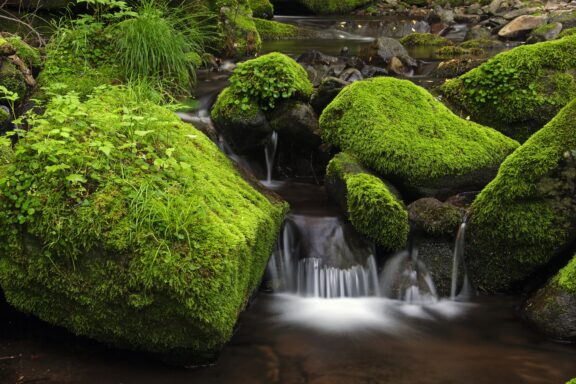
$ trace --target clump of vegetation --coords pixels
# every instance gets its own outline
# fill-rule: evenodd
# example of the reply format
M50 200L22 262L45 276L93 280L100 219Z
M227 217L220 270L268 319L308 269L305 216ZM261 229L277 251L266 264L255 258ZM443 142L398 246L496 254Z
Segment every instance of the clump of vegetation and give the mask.
M453 42L439 35L428 33L412 33L405 36L400 39L400 43L405 46L411 47L426 46L449 46L453 45Z
M455 235L463 218L463 210L449 203L443 203L433 198L422 198L412 203L408 208L410 221L412 222L413 228L431 236L446 236L450 237Z
M104 86L96 89L84 103L75 93L53 95L42 116L29 115L30 131L21 133L13 154L0 164L0 236L1 240L0 281L7 300L17 308L82 335L116 346L166 354L191 351L195 355L215 352L230 337L238 315L260 281L286 208L285 204L263 196L242 179L233 165L208 138L188 124L182 123L172 111L148 101L134 99L124 86Z
M573 197L573 190L576 186L576 162L572 152L576 145L576 101L572 101L553 120L527 140L524 144L505 160L501 166L497 176L478 196L472 205L473 211L470 223L470 247L469 266L479 287L489 291L503 290L526 278L538 268L550 261L574 236L576 207Z
M552 118L563 106L576 97L576 80L573 75L576 71L576 58L572 53L576 48L576 37L569 36L559 40L518 47L510 51L501 53L482 65L456 79L449 80L441 88L448 99L463 108L476 120L492 126L517 139L524 140Z
M303 67L288 56L278 53L271 53L254 59L239 63L230 79L230 88L237 98L234 104L240 104L242 110L250 109L251 101L256 101L262 110L273 109L280 100L292 98L307 100L311 96L313 88Z
M502 47L503 43L498 40L486 38L487 39L474 39L463 42L460 47L467 49L473 49L477 48L486 49L493 49Z
M23 42L22 38L16 35L9 36L4 37L5 42L11 45L14 49L19 58L23 60L29 67L31 69L36 69L40 67L42 63L40 54L38 49L32 47L24 41ZM0 45L2 45L1 41Z
M335 194L344 190L346 203L344 207L353 226L362 234L376 242L381 246L390 250L397 250L403 248L407 241L409 227L408 222L408 213L403 203L390 190L382 180L366 171L355 158L345 153L340 153L331 160L327 167L326 182L328 190Z
M576 256L569 262L569 264L560 271L558 275L558 283L561 288L573 294L576 294Z
M576 27L572 27L574 28L569 28L561 31L561 32L557 37L557 39L560 39L569 36L575 35L576 33Z
M140 2L135 15L124 20L113 26L112 31L116 60L125 79L160 79L168 84L175 84L179 89L187 90L195 79L195 72L202 62L202 55L214 35L197 20L202 15L197 13L187 14L182 10L171 8L157 0L146 0Z
M325 109L320 118L320 125L324 140L352 154L365 164L382 175L408 187L427 188L446 177L452 177L452 184L456 183L455 177L486 167L497 167L505 157L517 147L518 143L494 130L458 117L424 89L408 81L391 78L375 78L356 82L343 89L330 105Z

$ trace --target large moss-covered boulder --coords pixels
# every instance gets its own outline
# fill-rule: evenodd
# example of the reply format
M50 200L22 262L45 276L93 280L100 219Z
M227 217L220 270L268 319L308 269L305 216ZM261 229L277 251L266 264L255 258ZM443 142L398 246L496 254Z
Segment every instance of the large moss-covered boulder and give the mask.
M343 209L357 231L388 250L397 250L403 248L407 242L408 230L408 213L404 205L391 189L381 179L367 171L353 156L345 153L340 153L333 158L328 165L325 183L327 190Z
M576 257L574 257L570 263L564 268L543 287L534 294L527 302L524 309L525 314L529 321L546 334L557 339L572 341L576 341Z
M121 86L94 93L85 103L72 93L55 98L49 103L45 114L31 121L32 128L17 144L12 159L0 168L0 284L8 301L15 307L50 323L65 327L71 331L114 346L145 351L171 358L188 356L193 360L211 357L231 336L238 316L262 277L286 207L283 203L256 191L241 177L232 164L209 139L190 125L183 123L169 110L152 103L135 99Z
M230 86L223 91L219 96L211 111L212 119L221 133L227 141L240 151L259 145L272 130L268 122L267 116L284 103L298 101L308 102L314 89L303 67L291 58L281 53L271 53L254 59L239 63L230 79ZM282 127L274 126L281 131ZM284 126L289 130L291 126Z
M489 125L514 138L523 141L554 117L563 106L576 97L576 36L568 36L562 39L525 46L521 46L500 54L487 62L456 79L449 80L441 87L447 99L465 110L476 121Z
M507 290L526 279L540 267L546 264L576 238L576 203L574 192L576 185L576 162L574 158L576 146L576 99L567 106L549 123L506 159L500 168L497 176L478 196L473 204L467 252L468 265L474 281L480 289L491 292Z
M494 176L499 165L518 145L515 141L490 128L459 118L424 89L408 81L391 78L376 78L357 82L346 87L323 112L319 121L323 138L328 142L356 156L360 161L405 190L419 194L446 197L463 190L475 190L489 182Z
M269 0L249 0L248 2L252 11L254 17L261 18L272 18L274 13L274 9L272 5Z

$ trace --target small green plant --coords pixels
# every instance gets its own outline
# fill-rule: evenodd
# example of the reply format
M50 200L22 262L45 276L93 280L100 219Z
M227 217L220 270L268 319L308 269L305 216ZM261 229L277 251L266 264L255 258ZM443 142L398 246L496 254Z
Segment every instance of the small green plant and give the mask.
M4 100L8 103L11 113L11 114L14 118L16 116L15 105L19 98L19 97L18 93L10 91L5 87L1 85L0 86L0 100Z
M469 77L464 80L467 87L468 96L478 103L497 103L497 101L502 94L515 91L515 81L519 76L518 69L513 67L504 67L500 62L494 61L486 64L481 68L482 76L474 77ZM528 88L520 90L521 93L526 94L530 93L536 97L537 95L534 84L530 84Z
M245 62L239 64L230 79L231 89L238 97L235 103L241 106L242 110L248 110L251 105L250 101L255 100L263 110L274 109L279 100L291 98L296 95L306 96L311 93L312 87L308 80L306 72L298 63L286 56L278 53L273 53Z

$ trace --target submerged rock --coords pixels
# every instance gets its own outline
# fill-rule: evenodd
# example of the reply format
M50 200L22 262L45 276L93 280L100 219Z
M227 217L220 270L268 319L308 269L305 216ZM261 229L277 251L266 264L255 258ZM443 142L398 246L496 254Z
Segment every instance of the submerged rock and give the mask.
M340 153L333 158L328 165L326 175L325 184L328 192L340 205L357 231L386 249L391 250L398 250L405 246L408 234L408 214L404 205L386 183L376 176L367 171L354 157L344 153Z
M524 312L528 320L544 333L556 339L571 341L576 341L576 257L574 257L571 262L554 277L542 288L529 298L524 308Z
M0 217L0 284L10 304L45 321L112 346L148 352L176 362L194 363L211 358L231 336L239 314L260 282L287 206L283 202L257 192L239 175L234 166L208 138L165 108L135 99L121 87L113 87L82 103L75 94L55 98L48 104L46 112L32 121L32 126L8 160L2 155L0 198L2 213Z
M491 292L507 290L522 282L539 268L546 264L576 239L576 200L574 195L576 168L575 152L576 142L576 99L567 106L549 123L507 158L500 168L497 176L478 196L473 203L470 224L469 241L467 245L468 264L474 281L480 289Z
M519 144L490 128L459 118L424 89L408 81L391 78L376 78L353 83L346 87L324 111L319 119L323 138L328 142L350 153L379 174L409 192L424 196L447 197L463 190L473 190L481 188L493 178L500 164Z
M553 118L556 113L576 96L576 54L576 36L572 35L561 39L527 46L518 47L498 55L487 62L456 79L449 80L442 86L442 90L448 99L464 109L475 121L489 125L518 140L524 140Z

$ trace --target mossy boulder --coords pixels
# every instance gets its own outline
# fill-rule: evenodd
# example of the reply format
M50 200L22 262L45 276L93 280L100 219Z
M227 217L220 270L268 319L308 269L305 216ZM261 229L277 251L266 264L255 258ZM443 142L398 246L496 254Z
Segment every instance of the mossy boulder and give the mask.
M307 102L313 92L313 88L303 67L288 56L278 53L271 53L239 64L230 79L230 85L219 96L211 111L212 118L224 137L231 144L237 149L242 150L258 145L271 131L266 115L270 114L278 105L290 101L300 101Z
M453 45L453 42L449 40L442 36L429 33L412 33L401 38L400 41L401 44L408 47L433 46L446 46Z
M460 47L467 49L481 48L482 49L495 49L503 47L503 43L498 40L490 38L482 38L480 39L476 39L468 40L460 44Z
M529 36L526 42L533 43L542 42L552 40L556 38L560 33L562 31L563 27L561 23L550 23L542 26L531 31Z
M565 267L542 288L535 293L527 302L524 308L524 312L528 320L544 333L556 339L571 341L576 341L576 257L574 257L570 263Z
M301 37L305 37L307 32L293 25L258 18L254 18L254 22L258 31L260 35L263 40L276 40L297 38Z
M357 231L388 250L397 250L403 248L407 242L408 230L408 214L403 203L381 179L367 171L353 156L345 153L340 153L333 158L328 165L326 175L325 184L328 191L344 210Z
M563 106L576 97L576 57L573 53L576 49L576 36L569 36L562 39L519 47L499 54L484 64L458 78L447 81L441 88L446 98L468 113L474 120L495 128L513 138L523 141L553 118Z
M8 301L16 308L81 335L118 347L144 351L173 359L189 358L188 363L212 357L231 336L238 316L261 279L286 209L284 203L256 191L241 177L233 165L208 138L188 124L183 123L172 111L149 102L134 99L122 86L96 90L84 103L73 93L52 99L43 115L34 119L30 130L19 142L9 163L0 167L0 256L0 284Z
M576 238L576 202L573 191L576 186L576 162L574 158L576 146L576 99L567 106L549 123L507 158L500 168L497 177L478 195L472 206L467 254L468 265L475 283L482 290L491 292L508 290L523 282L533 273L551 260Z
M320 126L323 138L328 142L350 153L379 174L405 190L424 196L446 197L463 190L474 190L490 182L500 164L519 144L490 128L459 118L424 89L408 81L391 78L376 78L356 82L343 89L321 115Z
M269 0L249 0L248 2L252 11L253 17L261 18L265 19L273 17L274 12L274 8L272 4L271 4Z
M446 59L450 59L455 57L464 56L480 56L485 53L483 49L479 48L464 48L460 46L444 46L437 49L434 53L437 58Z

